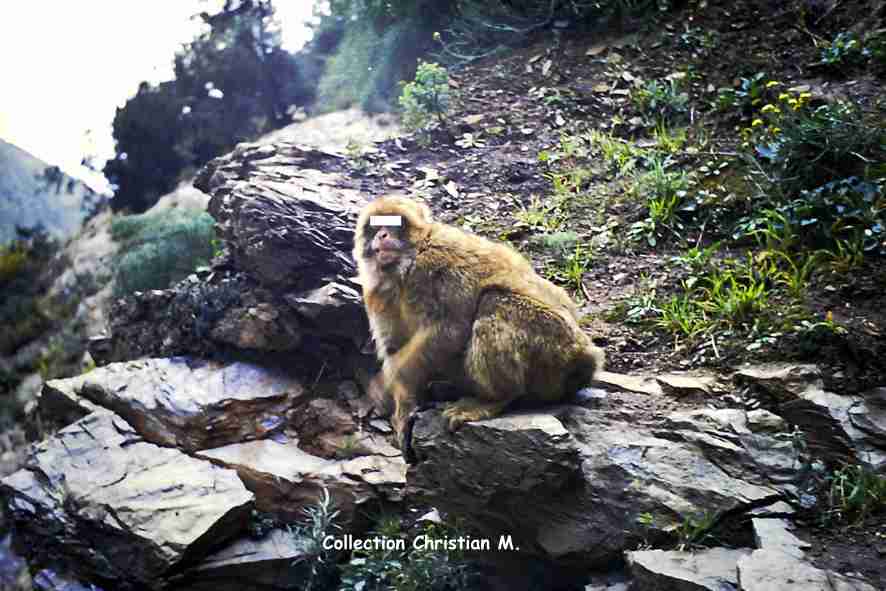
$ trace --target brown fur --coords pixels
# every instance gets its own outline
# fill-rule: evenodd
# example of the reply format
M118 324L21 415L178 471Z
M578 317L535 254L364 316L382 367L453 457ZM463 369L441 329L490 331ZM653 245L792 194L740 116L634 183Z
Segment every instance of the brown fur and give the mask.
M452 430L464 422L497 416L515 398L557 401L587 385L603 364L604 354L578 326L576 308L566 292L536 274L527 260L514 249L433 221L427 206L406 198L389 196L378 199L366 206L358 219L354 251L373 337L383 367L370 388L376 398L391 396L395 404L393 424L401 440L418 396L433 375L443 374L474 395L449 405L444 412ZM369 224L370 215L401 215L403 227L372 228Z

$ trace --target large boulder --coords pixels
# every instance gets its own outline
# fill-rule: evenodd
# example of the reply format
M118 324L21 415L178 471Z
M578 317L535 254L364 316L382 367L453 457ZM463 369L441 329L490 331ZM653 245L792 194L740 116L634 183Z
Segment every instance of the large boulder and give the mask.
M181 563L204 555L212 548L233 537L244 528L255 499L234 472L191 457L177 450L147 443L126 421L107 410L90 414L35 446L24 468L0 481L0 491L6 500L6 512L15 527L17 546L23 547L33 564L61 565L82 579L108 584L109 588L124 589L162 586L162 579Z
M361 350L368 337L368 326L362 304L361 287L354 281L355 265L350 255L357 213L368 200L345 173L341 156L289 143L240 145L231 153L205 165L194 185L211 196L208 207L228 254L215 260L212 269L205 269L166 290L139 292L114 302L109 317L110 334L90 341L90 352L99 364L145 357L163 357L186 354L206 355L220 350L311 353L323 360L344 358Z

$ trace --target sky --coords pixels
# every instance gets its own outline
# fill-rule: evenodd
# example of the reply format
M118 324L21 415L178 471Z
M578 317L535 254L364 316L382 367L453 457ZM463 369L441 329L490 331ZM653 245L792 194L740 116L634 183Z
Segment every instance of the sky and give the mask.
M0 21L0 138L17 146L75 176L83 178L97 190L108 190L102 175L92 175L79 164L85 154L97 154L102 160L113 155L111 125L116 109L136 93L140 81L159 82L173 78L172 64L175 51L201 31L202 22L190 18L223 3L216 0L29 0L5 6ZM283 30L285 48L294 52L310 39L310 31L303 24L312 17L313 0L275 0L274 5Z

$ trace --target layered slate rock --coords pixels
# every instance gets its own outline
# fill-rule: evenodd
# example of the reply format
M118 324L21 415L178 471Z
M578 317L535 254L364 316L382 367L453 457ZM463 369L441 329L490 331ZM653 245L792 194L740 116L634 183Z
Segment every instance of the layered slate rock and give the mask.
M738 371L735 377L739 383L752 384L776 399L775 410L782 418L801 428L814 455L831 463L861 463L875 470L886 468L886 389L875 389L863 395L848 395L825 391L818 367L810 365L772 364L745 368Z
M101 407L114 411L132 425L142 437L153 443L194 451L264 437L283 428L286 413L304 393L304 388L297 379L280 370L243 362L222 363L178 357L167 359L151 359L111 364L74 378L48 381L39 399L38 410L48 423L60 422L59 416L70 417Z
M271 439L231 445L215 449L202 451L198 455L219 464L236 470L248 488L256 494L257 506L260 510L274 514L289 522L303 518L303 509L314 505L328 491L340 513L340 523L347 528L358 518L358 508L363 504L380 499L395 501L401 500L406 481L406 465L401 455L397 454L392 456L372 455L343 460L326 459L306 453L294 442L279 443Z
M283 142L272 144L241 144L231 153L207 163L195 181L195 186L211 196L208 208L226 248L226 255L215 260L212 268L202 270L169 289L137 293L115 302L109 315L111 334L90 342L90 352L99 364L145 357L165 357L184 354L201 355L219 349L283 352L298 351L313 353L324 347L336 347L320 357L340 359L360 350L368 337L368 324L363 309L360 286L354 282L355 266L351 253L356 216L368 199L346 174L342 156Z
M98 410L36 445L24 468L0 482L8 515L16 527L16 543L27 547L31 561L61 566L80 578L119 589L159 586L162 578L185 561L205 555L213 547L244 529L254 498L234 472L188 456L179 451L146 443L126 421L111 412Z
M878 591L874 586L864 581L852 578L830 571L819 569L794 553L787 553L774 549L759 549L738 561L737 568L739 587L742 591Z
M711 548L692 552L654 550L627 552L626 559L633 577L632 591L723 591L737 588L737 573L736 566L739 560L751 553L750 549Z
M619 557L623 549L647 536L665 537L688 516L748 510L776 502L785 488L793 490L797 455L788 439L751 431L744 411L725 409L675 413L655 418L620 406L616 397L608 397L594 409L572 406L512 414L464 425L455 433L449 432L438 410L421 413L413 430L412 446L418 461L408 472L409 491L445 511L464 517L491 536L513 534L522 550L565 564L604 565ZM652 515L652 525L641 526L637 518L642 514Z
M242 591L259 590L264 591L291 590L295 581L305 580L309 575L309 566L305 564L310 554L304 541L287 529L275 529L256 539L245 536L207 557L197 565L169 582L176 591Z

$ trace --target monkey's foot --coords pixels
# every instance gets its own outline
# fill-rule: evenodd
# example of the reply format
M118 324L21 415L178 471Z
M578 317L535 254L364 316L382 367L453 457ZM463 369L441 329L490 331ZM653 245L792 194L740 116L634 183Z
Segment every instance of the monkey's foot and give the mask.
M449 430L454 431L466 422L487 419L500 415L510 401L500 401L490 402L475 398L463 398L458 401L446 405L442 413L444 417L448 422Z

